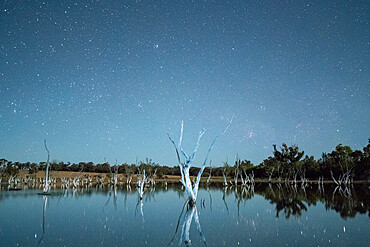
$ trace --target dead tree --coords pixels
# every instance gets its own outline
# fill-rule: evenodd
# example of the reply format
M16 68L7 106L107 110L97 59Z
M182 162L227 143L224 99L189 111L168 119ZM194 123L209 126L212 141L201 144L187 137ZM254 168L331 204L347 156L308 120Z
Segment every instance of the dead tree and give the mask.
M48 193L49 189L49 168L50 164L49 161L50 157L50 153L47 147L46 142L46 138L44 141L44 145L48 155L47 159L46 168L45 176L44 180L44 184L43 193Z
M181 124L181 129L179 141L177 145L175 143L168 133L169 139L173 144L175 148L177 156L180 169L181 177L181 182L185 188L188 195L189 205L195 205L198 192L199 183L207 162L209 154L218 138L227 131L231 123L233 118L232 118L225 128L221 134L217 135L211 144L206 155L205 159L199 172L198 173L196 181L192 184L190 177L190 172L189 172L198 149L200 142L201 138L204 134L206 130L204 129L199 132L198 139L193 152L191 156L187 155L187 153L183 150L182 146L183 128L183 121ZM180 157L180 153L184 156L184 161L182 162Z
M140 175L140 171L139 170L137 185L138 183L138 191L140 199L141 200L143 199L144 189L146 177L145 174L145 168L143 171L143 175Z

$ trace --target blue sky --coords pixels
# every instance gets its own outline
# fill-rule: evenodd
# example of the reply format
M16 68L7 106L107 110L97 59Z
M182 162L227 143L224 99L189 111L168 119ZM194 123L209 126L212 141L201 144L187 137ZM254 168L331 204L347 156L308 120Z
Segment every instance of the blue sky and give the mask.
M233 1L3 1L0 4L0 140L0 156L9 160L40 162L47 158L42 142L46 137L52 159L68 162L91 161L98 163L105 160L134 163L136 159L143 160L148 157L163 165L176 165L176 155L167 137L168 131L175 140L179 137L180 123L184 119L184 148L191 153L200 129L206 128L207 132L202 140L196 163L201 163L213 138L223 130L233 113L235 118L228 132L219 139L210 155L215 165L234 160L236 154L257 164L272 154L272 144L295 144L318 160L322 152L329 152L338 144L350 145L354 149L362 149L370 136L370 120L369 27L370 5L367 1Z

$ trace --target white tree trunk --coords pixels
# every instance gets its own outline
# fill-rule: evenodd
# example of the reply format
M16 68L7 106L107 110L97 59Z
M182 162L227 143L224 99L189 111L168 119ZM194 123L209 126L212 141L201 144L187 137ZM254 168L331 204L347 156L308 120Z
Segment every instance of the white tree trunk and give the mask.
M227 179L225 173L223 173L223 182L224 180L223 185L225 187L227 187L228 183L227 184Z
M43 192L46 193L49 191L49 165L50 153L47 147L46 142L46 138L44 141L45 148L47 152L48 156L47 160L45 176L44 181L44 185Z
M145 170L144 168L143 175L141 181L138 181L139 188L138 188L140 199L141 200L143 199L144 189L146 176L145 175Z
M175 148L179 164L181 175L181 182L185 188L188 195L188 198L190 205L195 205L196 200L201 176L205 168L208 158L209 154L218 138L223 134L224 134L232 122L232 118L222 133L217 136L216 137L211 144L210 148L209 148L205 159L199 172L198 173L196 181L193 185L190 179L190 175L189 171L192 166L192 162L194 159L198 149L200 142L201 138L204 134L206 130L204 129L199 132L198 139L193 152L191 156L188 156L181 146L182 142L183 132L183 120L181 124L181 129L179 141L177 146L168 133L169 140L173 143ZM180 151L184 158L184 162L181 162L180 155Z

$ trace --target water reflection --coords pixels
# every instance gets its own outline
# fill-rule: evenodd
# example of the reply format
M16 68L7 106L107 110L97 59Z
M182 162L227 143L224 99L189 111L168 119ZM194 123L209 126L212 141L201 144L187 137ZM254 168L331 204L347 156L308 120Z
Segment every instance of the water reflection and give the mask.
M251 241L256 241L253 246L266 246L273 242L278 246L297 246L308 241L314 246L347 246L356 236L360 236L362 243L370 240L365 234L370 230L367 217L370 217L370 194L367 185L355 185L348 187L337 188L335 184L325 184L309 183L303 187L282 183L258 183L235 187L214 184L200 189L196 207L190 207L185 202L183 206L184 189L177 184L168 183L166 186L159 184L155 187L146 187L143 199L139 199L136 189L129 186L101 186L71 187L53 191L50 196L39 196L36 190L8 191L0 191L0 212L8 212L0 214L0 232L1 246L64 246L86 246L89 239L79 239L80 235L91 236L90 246L145 246L149 243L153 246L173 245L194 246L234 246L240 241L240 246L245 246ZM328 245L328 240L336 242ZM19 237L19 233L26 237ZM39 223L42 219L41 229Z
M135 217L138 211L140 211L140 215L144 224L145 220L143 210L143 202L141 198L140 198L137 203L136 205L135 212Z
M333 209L340 214L341 218L351 218L355 217L357 213L363 214L367 213L370 218L370 199L369 190L364 187L357 187L356 189L351 184L351 187L346 187L344 191L340 188L338 193L336 193L337 187L333 190L332 196L329 194L324 194L325 205L327 209Z
M323 202L327 210L334 210L339 213L342 218L350 218L355 217L357 213L370 215L370 192L366 185L357 184L345 187L336 186L335 184L320 184L315 183L309 184L303 187L293 184L267 183L257 183L252 185L233 187L225 187L218 185L211 186L207 185L206 190L209 197L200 199L200 206L205 206L205 201L208 200L210 209L212 210L212 194L210 189L219 188L222 192L222 200L226 211L229 211L229 205L225 199L229 194L234 194L236 204L239 213L241 203L251 199L257 194L262 196L272 204L276 205L276 218L282 214L287 218L294 216L301 216L303 211L307 211L309 206L314 205L318 202ZM107 195L106 203L103 206L102 211L109 204L112 199L114 210L117 210L117 203L118 191L124 194L124 204L127 205L127 195L134 194L135 192L130 185L106 187L101 185L96 185L95 189L93 186L66 188L62 187L62 191L57 193L61 198L73 197L77 198L81 196L91 195L94 193L102 193ZM167 191L169 188L175 190L179 198L184 198L184 192L182 187L176 184L167 184L164 186L150 187L146 188L146 192L143 200L148 201L155 200L156 193ZM0 193L0 201L9 195ZM11 193L15 196L19 192L15 191ZM21 189L27 190L27 186ZM138 206L142 207L138 202Z
M175 232L168 246L173 245L174 240L176 237L180 228L181 228L181 234L179 240L179 245L183 244L182 243L186 246L190 246L191 244L190 234L190 230L193 219L194 217L195 224L202 241L206 247L206 240L202 232L197 209L196 205L190 206L188 201L186 201L183 207L178 220ZM180 227L180 225L181 221L182 223ZM186 212L184 209L186 208Z
M43 195L43 203L44 201L43 205L42 218L42 234L37 246L41 246L40 245L45 235L45 222L47 202L48 197L47 195Z
M279 215L282 210L286 218L288 218L292 215L301 216L302 211L307 211L307 208L303 202L303 201L307 201L307 195L305 189L298 190L296 185L292 185L282 186L279 184L274 188L272 184L269 184L269 189L265 192L264 197L269 200L271 204L276 204L276 217L279 217Z
M204 207L207 200L210 210L212 210L212 195L215 189L221 190L222 194L222 200L227 213L230 209L226 198L233 193L239 213L241 203L251 199L256 195L261 195L272 204L276 206L276 218L282 214L287 218L294 216L301 216L303 211L307 211L309 206L315 205L319 202L323 202L327 210L334 210L339 213L342 218L351 218L355 217L357 213L370 215L370 191L366 185L360 184L343 187L337 186L334 184L319 184L315 183L309 184L303 187L292 184L276 183L257 183L252 185L233 187L226 187L218 185L208 186L200 189L207 191L208 198L201 198L199 201L200 206ZM118 192L124 193L124 205L127 205L127 196L135 194L130 185L106 187L101 185L97 185L93 186L67 188L63 187L58 193L54 192L53 195L58 195L59 199L71 197L77 198L81 196L90 196L95 193L101 193L107 195L107 199L102 208L103 211L112 200L115 211L117 207ZM169 189L175 190L179 198L184 199L184 190L179 184L165 184L167 186L147 187L144 196L143 201L155 201L155 194L161 192L165 192ZM11 195L15 196L20 192L15 191L10 194L6 194L0 193L0 201ZM24 191L27 191L28 187L27 186L20 188ZM137 204L141 208L140 203ZM8 188L1 188L5 190Z
M321 185L317 188L314 184L307 185L306 187L297 186L292 184L268 184L259 184L256 189L256 193L261 195L272 204L276 204L276 217L278 217L282 211L286 218L293 216L301 216L303 211L307 211L308 207L312 205L316 205L317 202L323 202L327 210L332 209L339 213L342 218L354 217L358 213L363 214L368 213L370 218L370 202L369 198L370 194L365 185L352 186L344 189L339 189L332 184Z
M240 214L240 204L243 200L244 201L251 199L254 195L254 184L249 185L249 184L238 187L236 185L234 190L235 198L235 199L237 203L238 218L239 220ZM225 191L225 186L224 189Z

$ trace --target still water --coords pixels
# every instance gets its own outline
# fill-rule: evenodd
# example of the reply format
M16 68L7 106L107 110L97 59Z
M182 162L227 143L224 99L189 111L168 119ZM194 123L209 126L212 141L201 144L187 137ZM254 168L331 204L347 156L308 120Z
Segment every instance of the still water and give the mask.
M340 189L330 186L319 188L313 184L303 189L298 186L271 184L257 184L253 187L223 188L219 186L204 187L199 190L197 206L192 209L185 205L186 195L178 184L160 185L153 188L146 188L143 201L139 200L135 187L120 186L116 189L97 187L78 189L54 189L49 196L37 195L42 190L28 189L17 191L0 190L0 246L191 246L370 246L370 194L368 185Z

